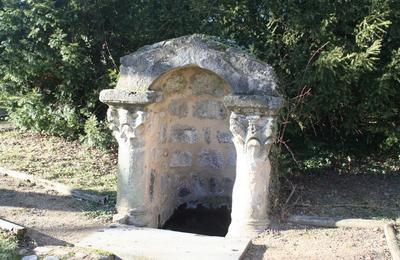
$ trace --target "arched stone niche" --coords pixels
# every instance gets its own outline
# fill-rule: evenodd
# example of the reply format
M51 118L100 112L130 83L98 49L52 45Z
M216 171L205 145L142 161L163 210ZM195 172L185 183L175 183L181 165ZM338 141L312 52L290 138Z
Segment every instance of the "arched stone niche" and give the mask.
M235 176L236 155L229 129L229 113L223 102L223 97L230 93L230 87L217 75L209 71L194 66L190 66L168 72L152 83L151 90L163 92L163 100L148 107L149 122L146 132L146 150L148 154L146 164L148 179L148 203L151 214L150 226L162 225L171 215L176 208L183 203L194 204L200 203L212 207L220 206L223 204L230 207L230 199Z
M145 47L132 54L121 58L121 71L116 89L103 90L100 95L100 100L109 105L108 116L110 127L119 144L118 159L118 184L116 220L137 226L160 227L171 215L176 207L183 203L200 203L212 206L218 206L232 202L232 222L229 229L228 236L254 235L266 228L269 222L268 210L269 204L269 185L272 171L269 156L270 149L275 141L276 116L284 101L276 89L276 81L271 67L259 61L236 47L222 43L214 38L202 35L193 35L174 39Z

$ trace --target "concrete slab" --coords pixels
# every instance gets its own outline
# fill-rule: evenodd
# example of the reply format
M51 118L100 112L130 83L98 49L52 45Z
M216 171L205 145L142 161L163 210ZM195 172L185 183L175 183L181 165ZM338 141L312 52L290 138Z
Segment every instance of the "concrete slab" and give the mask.
M87 237L77 244L77 246L105 250L114 254L122 259L139 259L176 260L182 259L221 260L231 260L240 259L247 249L251 239L233 239L221 237L208 236L165 230L146 228L139 228L131 226L119 225L98 231Z

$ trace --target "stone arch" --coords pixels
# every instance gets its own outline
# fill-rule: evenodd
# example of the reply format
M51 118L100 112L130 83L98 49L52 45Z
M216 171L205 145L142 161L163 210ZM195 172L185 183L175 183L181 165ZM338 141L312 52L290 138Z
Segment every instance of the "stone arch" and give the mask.
M235 180L236 154L229 128L229 110L224 106L223 97L232 94L232 89L220 76L211 71L192 65L172 69L156 78L150 85L149 90L157 92L162 98L147 107L148 124L145 130L146 134L145 147L147 154L145 158L145 164L147 179L146 186L150 187L147 199L147 210L149 217L150 226L164 225L176 208L184 204L195 206L200 205L210 208L226 207L230 209L230 204L234 180Z
M228 82L222 77L218 74L211 70L205 69L193 64L174 68L162 73L156 78L154 80L149 86L148 91L155 91L161 93L169 92L172 90L180 90L175 88L170 84L175 84L173 76L179 74L179 72L187 70L203 71L204 73L201 74L199 73L194 74L200 77L205 74L212 76L212 82L208 82L210 84L218 84L214 87L210 85L207 85L207 82L201 83L201 86L197 86L202 91L206 94L213 95L220 97L230 94L234 94L234 90ZM172 87L172 89L165 89L165 87ZM167 80L171 80L173 82L168 83ZM213 91L217 91L213 93ZM207 78L210 79L210 77Z
M114 135L118 142L118 184L116 221L139 226L158 227L171 213L170 208L177 206L175 202L164 201L153 203L158 188L158 199L163 197L163 192L171 191L179 202L179 194L189 198L187 194L195 194L197 199L201 194L192 191L198 186L202 192L202 186L214 187L211 193L215 192L216 180L201 181L197 175L189 179L193 181L187 185L193 190L185 190L185 181L177 173L202 167L202 149L207 145L206 132L199 128L198 122L206 122L214 127L214 141L218 142L217 132L229 128L234 148L218 144L217 148L211 147L215 152L204 153L204 161L219 170L218 159L214 160L223 149L236 151L236 173L232 195L232 222L229 228L228 236L253 236L267 227L270 217L268 210L271 203L270 188L270 181L276 170L272 168L269 155L276 136L277 115L284 102L277 90L277 82L271 67L230 43L224 43L214 37L202 35L191 35L165 41L141 48L136 52L121 58L120 74L116 88L104 90L100 93L100 100L109 106L107 117ZM204 85L197 94L186 86L179 88L179 77L174 79L173 75L183 71L196 71L203 75L211 75L225 87L215 88ZM157 179L158 171L178 167L165 180ZM187 111L181 113L178 98L183 98L183 103L192 102L186 105ZM215 107L226 109L226 113L219 114ZM202 131L201 146L197 145L200 131ZM224 153L220 158L227 162L227 157ZM188 125L195 118L195 126ZM223 122L224 129L217 128ZM167 210L159 209L167 204ZM163 121L168 128L163 130ZM185 136L180 140L179 134ZM191 80L190 72L187 81ZM181 89L187 92L180 94Z
M229 43L223 43L217 40L217 38L204 35L191 35L165 41L149 46L142 47L134 53L121 58L120 74L116 89L128 90L134 92L144 92L148 90L153 82L163 74L173 69L188 66L196 66L214 72L227 82L232 86L234 94L260 94L274 96L279 96L274 73L271 66L263 62L258 60L246 52L235 46Z

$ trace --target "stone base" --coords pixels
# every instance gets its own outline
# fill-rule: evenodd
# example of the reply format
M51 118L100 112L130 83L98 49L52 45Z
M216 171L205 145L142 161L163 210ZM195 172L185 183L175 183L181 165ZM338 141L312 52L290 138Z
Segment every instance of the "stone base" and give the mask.
M228 232L226 236L228 238L235 238L244 237L249 238L251 239L255 237L266 229L267 229L270 223L268 220L264 220L266 221L251 222L247 223L232 223L230 224Z
M107 251L122 259L141 259L174 260L179 259L222 260L230 260L241 259L249 245L251 239L243 238L229 238L209 236L165 230L146 228L140 228L123 225L118 225L94 233L78 243L78 246Z
M126 211L119 213L113 215L113 222L116 223L121 224L132 225L136 227L143 227L147 226L147 223L145 219L146 217L145 212L142 211L132 210L127 213Z

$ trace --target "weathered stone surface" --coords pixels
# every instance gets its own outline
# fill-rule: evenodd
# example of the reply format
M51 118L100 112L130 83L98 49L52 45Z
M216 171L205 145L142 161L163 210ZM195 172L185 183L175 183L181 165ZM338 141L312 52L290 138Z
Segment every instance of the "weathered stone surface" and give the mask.
M211 129L209 128L203 128L204 134L204 139L207 144L210 144L211 142Z
M195 95L209 95L217 97L221 97L229 93L229 89L226 85L221 78L214 74L196 73L191 78L192 93Z
M172 186L172 181L174 180L171 180L171 176L170 176L167 174L160 174L160 191L162 194L166 194L171 191L170 190Z
M162 86L162 91L167 95L180 93L184 91L187 84L185 77L181 74L179 73L175 73L170 77L166 81Z
M36 260L39 258L35 255L28 255L30 256L25 256L20 259L22 260Z
M47 256L42 259L44 260L59 260L61 259L57 256Z
M223 187L224 191L231 193L233 188L233 181L229 178L223 178Z
M228 154L227 159L227 165L230 166L236 166L236 159L237 157L236 152L234 149L232 152L231 150Z
M161 127L159 137L159 143L161 144L165 144L167 141L167 129L166 125L163 124Z
M158 92L151 91L141 92L139 93L131 91L123 90L109 89L105 89L100 92L100 96L99 98L101 102L111 105L117 104L120 105L122 104L127 105L145 105L160 101L161 97Z
M170 167L184 167L191 166L192 164L192 153L187 151L176 151L171 155Z
M171 128L171 132L170 141L174 143L185 143L192 144L197 143L197 132L195 128L187 125L175 125Z
M217 174L213 175L212 173L205 175L203 171L195 174L191 174L191 179L185 184L185 188L189 189L191 193L189 198L192 203L202 203L206 201L210 202L212 201L216 202L217 204L213 204L213 207L218 207L222 205L226 205L225 203L230 201L232 190L233 181L228 178L223 177ZM223 197L224 197L224 201L218 200ZM217 201L222 202L218 205Z
M154 190L156 175L156 171L153 169L152 168L150 175L150 179L149 190L150 200L152 201L154 197Z
M207 194L207 188L206 183L203 177L199 176L199 174L192 174L193 192L198 195L202 195Z
M148 90L153 82L163 74L168 71L186 66L197 66L211 71L223 78L233 89L233 93L244 94L242 93L264 94L277 96L277 86L274 73L272 67L256 59L251 55L232 44L221 43L217 38L203 35L190 35L161 42L141 48L136 52L121 58L121 63L120 72L117 89L125 89L130 91L141 92Z
M189 195L190 194L191 194L190 190L187 188L184 187L179 189L179 194L178 192L179 197L185 197Z
M269 111L269 113L273 113L280 109L284 104L284 100L282 97L278 97L265 95L230 95L224 97L224 103L227 108L234 111L239 112L246 114L253 114L255 113L260 114L264 114Z
M37 247L33 250L35 252L39 259L46 260L57 260L61 259L76 260L88 259L93 260L109 260L117 258L111 253L107 252L104 250L97 250L93 248L87 248L76 246L43 246Z
M146 259L169 260L187 259L194 260L238 260L243 258L244 253L248 247L250 240L245 238L235 239L229 239L222 237L210 236L206 236L188 233L157 229L131 227L122 225L112 228L108 228L92 234L88 237L83 239L77 246L86 247L111 252L122 259Z
M194 116L203 119L214 119L221 120L226 118L227 116L227 112L223 103L219 101L209 100L197 100L195 104L193 110L193 112Z
M211 193L215 193L217 189L217 184L215 179L214 178L210 178L209 181L209 189Z
M232 134L230 132L226 132L218 131L217 134L217 139L219 143L232 143Z
M218 169L222 168L224 164L224 160L223 155L219 152L215 150L202 150L199 155L198 164L202 167L204 167Z
M184 117L186 117L188 114L188 107L187 102L183 99L173 99L175 100L171 100L171 102L168 107L168 111L173 115L181 118Z
M28 250L24 248L22 248L22 249L18 251L18 255L22 256L28 253Z

